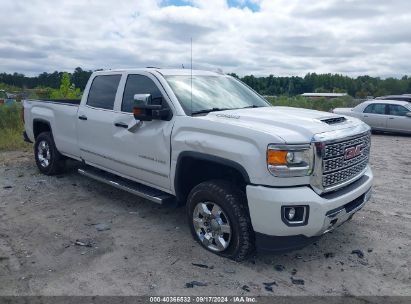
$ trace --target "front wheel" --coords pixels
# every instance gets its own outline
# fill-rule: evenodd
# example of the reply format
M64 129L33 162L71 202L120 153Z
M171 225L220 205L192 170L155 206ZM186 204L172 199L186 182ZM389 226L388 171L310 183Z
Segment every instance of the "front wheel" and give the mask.
M37 136L34 147L35 160L38 168L43 174L48 175L53 175L57 174L62 173L65 164L64 157L60 154L55 145L51 132L43 132Z
M244 260L254 249L254 237L250 219L248 213L245 194L232 184L227 181L206 181L194 187L189 195L187 203L187 211L190 227L194 238L206 249L219 255L238 261Z

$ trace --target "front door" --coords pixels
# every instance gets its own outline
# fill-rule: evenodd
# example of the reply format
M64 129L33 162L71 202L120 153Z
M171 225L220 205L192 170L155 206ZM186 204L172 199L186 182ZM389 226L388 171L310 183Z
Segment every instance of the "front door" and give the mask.
M175 121L171 115L169 120L157 120L141 122L135 120L131 112L133 107L135 94L151 94L152 99L152 103L161 105L169 108L169 104L165 98L166 94L162 89L157 79L149 73L143 73L137 74L132 74L128 75L125 83L121 105L115 115L114 124L117 127L113 130L112 137L114 148L112 158L118 161L117 169L120 174L138 181L147 185L153 185L157 187L161 187L164 192L170 190L170 163L171 147L170 143L172 128Z

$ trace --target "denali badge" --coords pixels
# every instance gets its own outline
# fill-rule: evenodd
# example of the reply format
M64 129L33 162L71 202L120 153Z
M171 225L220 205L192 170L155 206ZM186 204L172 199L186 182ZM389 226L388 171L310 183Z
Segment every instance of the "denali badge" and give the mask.
M344 159L347 160L351 159L362 154L363 153L363 149L365 145L363 144L362 144L352 147L346 149L344 153Z

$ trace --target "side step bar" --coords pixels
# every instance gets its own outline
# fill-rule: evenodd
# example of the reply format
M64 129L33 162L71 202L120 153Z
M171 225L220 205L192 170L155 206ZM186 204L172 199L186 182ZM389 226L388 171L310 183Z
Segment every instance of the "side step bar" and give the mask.
M174 197L172 195L145 185L140 184L102 170L97 169L90 167L83 168L79 168L78 173L82 175L96 180L107 184L119 189L124 190L128 192L146 199L159 204L166 204L174 202Z

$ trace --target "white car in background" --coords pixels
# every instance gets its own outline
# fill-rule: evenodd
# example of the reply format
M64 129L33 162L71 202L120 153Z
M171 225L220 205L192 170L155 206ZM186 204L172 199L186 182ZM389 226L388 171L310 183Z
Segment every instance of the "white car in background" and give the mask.
M374 131L384 131L406 133L411 134L411 103L405 101L387 100L376 99L364 102L353 108L337 108L333 110L333 113L359 118L370 126Z

